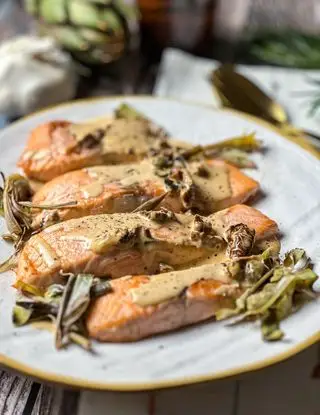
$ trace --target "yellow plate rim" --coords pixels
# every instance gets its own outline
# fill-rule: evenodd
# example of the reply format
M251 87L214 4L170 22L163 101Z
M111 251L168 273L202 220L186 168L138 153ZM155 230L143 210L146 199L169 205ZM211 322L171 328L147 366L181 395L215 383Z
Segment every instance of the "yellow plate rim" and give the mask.
M226 378L262 369L288 359L293 356L301 352L312 345L320 341L320 331L304 341L292 347L287 351L252 364L245 365L232 369L222 371L206 375L185 377L170 381L164 381L141 383L134 384L130 383L113 383L88 381L84 379L78 379L74 377L60 375L33 368L16 360L0 354L0 364L26 375L42 381L69 387L91 390L118 391L125 392L129 391L133 392L176 387ZM76 100L46 108L26 116L4 128L3 130L9 129L15 125L42 113L49 112L53 109L75 105L84 105L90 102L119 99L156 99L173 101L188 105L204 107L216 111L230 112L259 124L266 128L275 132L279 135L294 142L312 154L317 158L320 158L320 154L303 136L298 142L287 135L283 134L281 130L267 122L256 117L231 109L218 109L208 104L204 104L164 97L157 97L149 95L127 95L123 96L114 96L91 98Z

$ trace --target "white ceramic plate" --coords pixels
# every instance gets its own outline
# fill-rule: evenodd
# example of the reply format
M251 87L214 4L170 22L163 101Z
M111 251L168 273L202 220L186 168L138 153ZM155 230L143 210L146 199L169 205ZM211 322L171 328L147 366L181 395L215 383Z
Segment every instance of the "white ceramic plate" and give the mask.
M59 352L54 349L52 334L29 327L14 329L11 320L11 312L14 301L14 289L10 288L14 276L8 273L0 277L0 363L45 380L89 388L121 390L138 390L174 386L224 377L239 373L257 369L287 358L320 339L320 301L315 301L282 323L286 336L286 340L272 344L264 343L261 339L259 328L253 324L226 327L225 322L209 322L173 333L159 336L132 344L94 344L95 354L89 354L74 346ZM265 195L254 205L277 221L283 234L283 250L299 246L304 247L315 263L315 270L320 273L320 163L316 158L279 135L267 125L234 112L214 110L210 108L163 99L126 97L68 104L39 113L19 122L0 132L0 167L7 174L16 171L15 164L23 148L30 130L42 122L59 118L79 121L108 114L122 101L126 101L169 130L174 136L195 143L205 144L254 130L267 147L266 154L255 156L259 169L249 173L260 181ZM11 252L9 245L0 240L0 261L5 259ZM6 231L1 220L0 233Z

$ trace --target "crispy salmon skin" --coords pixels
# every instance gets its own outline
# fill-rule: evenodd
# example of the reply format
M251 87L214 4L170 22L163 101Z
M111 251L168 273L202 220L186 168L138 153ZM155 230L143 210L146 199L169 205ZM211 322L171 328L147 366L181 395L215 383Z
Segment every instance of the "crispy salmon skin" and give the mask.
M243 224L255 231L255 240L260 241L276 235L278 229L276 223L255 209L244 205L236 205L205 218L197 216L155 212L128 214L99 215L70 220L47 228L29 240L20 254L17 269L17 279L43 289L55 282L64 281L59 272L91 273L97 276L116 278L130 274L150 274L159 272L160 263L175 267L187 267L192 263L213 257L225 252L226 247L224 239L225 233L232 225Z

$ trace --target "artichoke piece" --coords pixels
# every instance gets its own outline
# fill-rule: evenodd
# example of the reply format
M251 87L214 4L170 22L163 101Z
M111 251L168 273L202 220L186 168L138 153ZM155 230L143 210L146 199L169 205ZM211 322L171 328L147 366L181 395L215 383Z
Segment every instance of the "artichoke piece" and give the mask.
M233 259L236 258L247 256L251 253L254 244L255 236L255 231L251 229L247 226L241 223L239 224L230 226L227 230L225 234L226 234L225 238L228 244L227 251L227 256Z
M123 103L116 109L114 113L116 118L125 119L143 119L144 117L142 114L137 111L131 106L129 104Z
M122 22L118 15L112 9L108 8L100 8L95 4L85 1L74 1L69 1L69 18L71 23L77 26L81 26L99 30L108 33L109 30L111 30L110 34L116 33L119 31L123 32Z
M41 34L53 37L57 41L66 48L72 51L89 51L90 45L80 34L78 29L70 27L64 26L49 26L44 24L40 28Z
M16 327L19 327L24 325L27 324L28 321L30 321L33 310L30 308L23 307L21 306L15 305L13 309L13 322Z
M31 230L31 215L27 208L22 207L19 203L22 201L28 201L32 195L32 190L28 180L24 177L17 174L13 174L4 180L4 189L1 189L3 213L5 218L8 229L14 240L19 241L25 234Z
M279 324L279 322L271 316L271 318L268 314L261 322L261 329L262 335L264 340L269 341L276 341L281 340L284 336L284 332L280 329Z
M263 275L236 300L235 308L219 310L216 314L217 321L236 316L230 324L235 324L245 320L260 319L263 338L267 341L273 341L282 339L284 334L279 327L279 322L288 316L307 301L314 299L314 294L311 287L319 277L308 267L309 259L303 249L294 249L286 254L283 264L274 266L267 272ZM253 282L261 272L262 267L258 266L258 256L248 258L244 266L246 282ZM268 254L263 253L260 257L264 265L264 268L267 269Z
M39 6L37 14L40 16L42 20L50 24L62 24L67 22L68 18L68 8L65 0L43 0L38 2Z
M211 147L211 149L224 149L228 148L239 149L245 151L256 151L260 149L261 149L261 141L256 138L255 133L251 133L251 134L244 135L237 137L230 138L214 144L213 145L207 147Z
M286 268L288 268L293 271L298 271L306 268L309 264L310 260L303 249L297 248L288 252L285 256L284 261L283 263Z
M83 29L79 29L79 33L85 41L90 43L95 46L101 45L106 46L106 45L110 40L108 35L102 32L99 32L93 29L87 28L81 28ZM110 46L109 44L108 47Z

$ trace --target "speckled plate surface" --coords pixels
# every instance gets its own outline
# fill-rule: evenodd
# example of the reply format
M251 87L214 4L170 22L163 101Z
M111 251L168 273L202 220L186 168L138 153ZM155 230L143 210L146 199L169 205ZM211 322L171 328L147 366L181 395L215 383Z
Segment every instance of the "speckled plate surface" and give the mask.
M287 358L320 339L320 301L315 301L282 323L286 336L286 340L272 344L262 342L259 329L255 324L226 327L225 322L209 322L176 332L129 344L94 344L95 354L89 354L74 346L59 352L54 349L52 334L29 327L14 329L11 320L11 312L14 301L13 274L7 273L0 276L0 363L41 379L86 388L122 390L137 390L168 387L220 378L260 368ZM16 171L15 165L25 143L30 130L42 122L59 118L79 121L108 114L122 101L126 101L169 130L174 136L195 143L207 144L228 137L246 132L255 131L268 148L264 155L254 155L259 168L248 173L261 182L264 196L254 205L277 221L281 229L283 250L297 246L305 248L314 261L316 271L320 273L320 162L312 155L284 138L266 124L235 112L217 111L210 108L165 99L124 97L72 103L41 112L16 123L0 132L0 165L5 174ZM11 252L11 246L0 240L0 261L5 259ZM5 232L4 222L0 221L0 234Z

